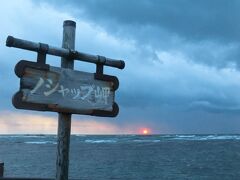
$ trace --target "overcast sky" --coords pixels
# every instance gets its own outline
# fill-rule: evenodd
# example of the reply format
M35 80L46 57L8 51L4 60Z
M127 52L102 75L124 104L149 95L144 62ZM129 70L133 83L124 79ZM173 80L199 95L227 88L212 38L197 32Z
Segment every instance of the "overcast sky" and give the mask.
M4 5L0 6L1 27L0 34L0 75L1 79L0 90L0 133L56 133L57 125L57 113L37 112L33 111L17 110L11 104L12 95L19 90L19 80L14 73L14 66L21 59L36 61L36 54L28 51L6 47L5 42L8 35L32 41L47 43L56 46L61 46L63 21L69 19L76 21L77 25L76 32L76 50L87 53L103 55L107 57L126 60L126 68L122 70L111 68L106 68L105 73L118 76L121 85L116 93L116 101L121 109L117 118L98 118L91 116L73 115L73 133L107 134L118 133L137 133L144 127L151 129L151 133L240 133L240 34L240 1L234 0L204 0L200 1L184 0L105 0L69 1L65 0L47 1L16 0L14 1L5 1ZM75 70L94 72L94 65L85 63L76 63ZM47 63L53 66L59 66L60 58L48 56Z

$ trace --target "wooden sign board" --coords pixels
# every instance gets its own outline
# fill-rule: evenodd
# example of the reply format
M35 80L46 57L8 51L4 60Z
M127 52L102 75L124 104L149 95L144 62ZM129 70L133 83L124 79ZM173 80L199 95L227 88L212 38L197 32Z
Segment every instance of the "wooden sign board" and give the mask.
M119 83L117 77L102 74L90 73L55 67L44 64L22 60L15 66L15 73L20 79L20 90L13 96L13 105L19 109L24 109L44 111L62 112L76 114L83 114L99 116L115 117L118 113L118 106L114 101L115 91L117 90Z

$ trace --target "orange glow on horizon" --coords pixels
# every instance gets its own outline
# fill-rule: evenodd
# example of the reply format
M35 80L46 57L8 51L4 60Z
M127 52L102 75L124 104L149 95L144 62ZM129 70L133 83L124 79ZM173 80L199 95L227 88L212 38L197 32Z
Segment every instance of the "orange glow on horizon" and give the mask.
M57 134L58 121L56 115L54 116L43 115L18 112L4 111L0 111L0 134ZM98 121L94 119L86 117L86 119L78 119L73 117L72 122L71 134L133 134L137 131L134 132L132 126L124 127L120 127L115 124L111 121Z

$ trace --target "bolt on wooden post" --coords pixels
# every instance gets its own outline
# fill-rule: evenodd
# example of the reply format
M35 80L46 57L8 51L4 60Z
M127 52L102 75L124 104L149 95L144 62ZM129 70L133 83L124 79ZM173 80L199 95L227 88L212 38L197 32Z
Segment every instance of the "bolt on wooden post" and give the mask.
M58 120L58 132L57 151L56 172L56 180L68 180L69 157L70 136L71 134L71 114L69 113L59 113ZM75 48L75 35L76 23L73 21L66 20L68 21L64 21L63 26L63 37L62 48L74 50ZM64 68L73 69L74 67L74 61L75 60L63 57L61 59L61 67Z

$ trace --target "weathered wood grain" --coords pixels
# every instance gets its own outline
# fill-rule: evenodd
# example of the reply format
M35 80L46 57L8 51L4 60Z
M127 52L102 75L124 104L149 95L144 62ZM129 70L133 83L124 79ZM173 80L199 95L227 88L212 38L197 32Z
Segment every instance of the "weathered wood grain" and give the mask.
M59 113L58 118L58 137L57 150L56 171L56 180L68 180L69 160L70 137L71 133L71 114L69 113ZM76 23L73 21L64 21L63 26L63 36L62 47L64 48L75 49L75 37ZM73 69L74 67L74 60L72 59L62 57L61 60L61 66L62 68L66 68ZM58 75L55 80L60 82L60 79ZM71 78L70 80L66 82L71 82Z
M74 111L83 111L96 109L97 110L104 110L111 111L113 106L115 93L114 88L113 90L114 83L106 81L96 80L93 73L90 73L78 71L74 71L69 69L54 67L50 66L49 71L42 70L31 68L25 68L24 74L20 81L21 86L21 90L23 93L22 101L31 103L44 104L54 107L58 109L70 109Z
M71 56L74 60L78 60L91 63L100 64L112 67L115 67L120 69L124 69L125 65L125 63L123 60L119 60L108 58L103 56L87 54L82 52L74 51L73 52L74 49L73 48L69 48L66 46L65 48L61 48L55 47L42 43L38 43L30 41L20 39L12 37L13 36L8 36L6 43L6 46L10 47L14 47L32 51L39 52L41 48L40 49L41 44L47 45L48 48L46 52L48 54L58 56L67 58L71 58Z

